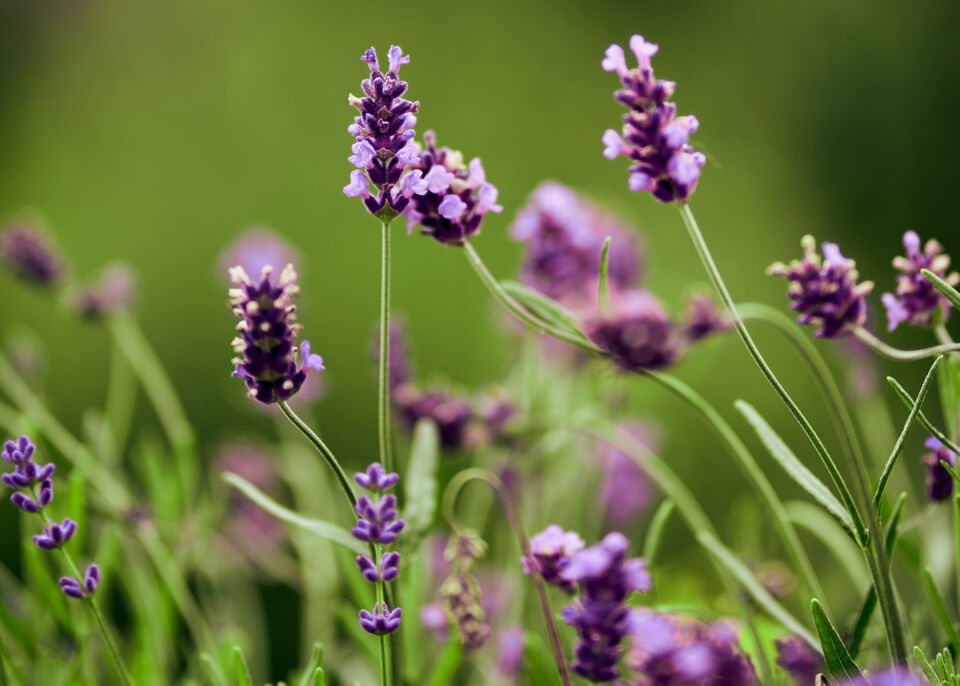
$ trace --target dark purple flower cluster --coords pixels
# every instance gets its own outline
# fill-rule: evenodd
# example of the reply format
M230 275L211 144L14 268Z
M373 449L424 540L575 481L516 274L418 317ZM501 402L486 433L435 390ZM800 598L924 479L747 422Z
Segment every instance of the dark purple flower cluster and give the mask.
M615 98L630 110L624 117L622 135L610 128L603 134L604 156L611 160L622 154L631 160L629 186L632 191L649 191L661 202L686 201L695 189L706 158L688 143L689 136L697 130L699 123L693 115L676 117L676 104L668 101L677 87L674 82L655 79L650 58L658 52L658 46L645 41L642 36L635 35L630 38L630 47L638 62L638 66L630 70L627 66L624 50L618 45L610 45L601 64L604 70L614 72L620 77L623 88L615 92Z
M412 196L422 194L426 191L421 172L404 173L421 159L419 150L414 140L414 129L419 103L402 99L408 87L406 82L399 79L398 73L401 66L410 62L409 56L404 56L399 46L391 46L388 55L388 69L385 74L381 71L375 49L370 47L361 58L370 68L370 76L362 82L364 97L349 96L349 103L360 111L347 131L356 138L349 161L357 168L350 175L351 182L342 190L348 197L362 197L365 208L372 214L385 221L390 221L406 209ZM371 184L377 190L376 196L370 193Z
M902 238L906 256L897 256L893 261L894 267L902 273L897 278L896 294L886 293L882 295L882 301L885 307L888 320L888 330L892 331L901 323L906 322L913 326L924 327L929 326L935 315L941 308L945 319L949 313L949 301L920 272L924 269L929 270L953 286L960 282L960 274L953 272L947 274L951 261L950 257L942 252L942 246L934 239L928 240L921 250L921 240L915 231L907 231Z
M40 515L44 523L42 533L33 537L34 544L45 550L54 550L62 547L76 534L77 524L67 517L60 523L50 521L42 510L52 502L54 495L53 475L56 467L51 463L41 467L33 461L36 448L27 436L21 436L15 441L6 441L0 454L4 461L14 466L14 471L0 475L4 484L15 490L11 497L11 502L24 512ZM68 596L79 598L93 594L99 585L100 571L96 564L92 564L87 568L82 585L74 577L61 577L59 581L62 591Z
M51 286L56 284L62 276L61 260L46 237L36 228L23 224L16 224L4 230L0 237L0 255L14 273L21 278L41 286Z
M449 245L462 245L479 231L484 215L489 212L501 212L502 208L497 202L498 190L486 180L486 175L480 159L475 158L465 167L462 154L445 147L437 149L435 132L429 131L424 136L425 149L420 153L419 161L411 166L412 170L400 185L400 195L411 200L403 212L411 227L419 225L423 234L431 235L438 242Z
M572 556L579 552L585 547L585 543L577 533L572 531L567 532L557 525L549 525L542 531L531 538L529 544L529 554L521 558L524 574L529 575L535 571L539 573L545 582L571 594L576 590L576 583L562 577L562 573L569 564Z
M627 633L629 612L626 601L632 591L646 592L651 588L651 577L642 558L627 559L628 541L621 533L614 532L607 535L600 543L575 553L560 574L565 581L579 584L580 593L577 603L562 610L565 621L577 629L579 640L574 650L575 658L572 667L575 672L585 678L598 682L613 682L620 674L618 666L621 656L621 642Z
M288 399L298 392L306 379L307 370L323 370L323 360L319 355L311 354L309 341L303 341L299 347L299 362L295 342L301 326L297 323L296 310L291 298L299 292L296 273L292 265L287 265L276 284L271 278L272 267L264 267L258 281L253 281L241 266L230 269L231 282L237 287L229 289L229 304L239 321L236 328L240 335L233 340L233 349L238 355L233 361L235 368L233 375L242 379L247 387L249 396L265 404Z
M650 292L641 288L611 293L610 305L606 311L598 311L585 322L585 330L596 345L611 354L615 362L624 369L630 371L659 369L672 365L678 358L685 344L683 333Z
M570 305L581 304L584 299L593 302L590 294L596 291L604 240L608 236L612 238L608 261L608 281L611 289L627 289L638 281L642 270L640 250L632 231L617 218L601 210L575 191L557 182L548 181L541 184L534 190L525 206L518 212L510 230L512 238L526 244L526 252L520 278L524 284L550 297Z
M632 609L627 620L631 648L627 651L626 664L638 673L639 680L628 682L633 686L751 686L757 683L755 671L749 659L740 649L735 633L730 626L722 622L710 625L676 615L663 614L646 609Z
M817 252L815 239L808 235L801 240L804 253L803 260L794 260L789 265L779 262L768 267L768 274L782 276L789 280L788 295L791 301L791 309L800 313L797 322L819 327L814 335L823 338L837 338L845 336L867 323L867 305L865 297L873 288L873 282L857 282L859 277L854 260L844 257L835 243L823 243L823 259Z
M122 264L111 264L104 270L98 282L82 289L74 298L74 308L82 318L90 320L98 320L110 314L126 310L134 299L135 279L133 272L126 266Z
M925 442L925 446L931 451L923 456L923 462L927 465L926 486L928 496L931 500L938 501L946 500L952 495L954 487L952 477L947 469L941 463L945 462L956 470L958 465L957 456L954 452L945 446L935 436L930 436Z
M364 555L356 556L356 563L361 574L367 581L377 584L392 581L398 577L401 554L394 551L379 553L379 546L393 543L404 527L405 522L397 517L396 496L387 493L374 501L365 494L357 499L356 509L359 519L351 532L358 540L376 545L380 560ZM390 610L385 601L375 604L372 613L364 609L359 612L360 627L369 633L380 635L392 633L400 627L403 609L397 608ZM372 494L381 494L393 488L399 481L397 473L387 473L379 463L373 463L363 472L355 474L354 478L358 485Z
M794 679L795 683L806 686L813 683L817 674L820 670L823 660L818 652L799 636L793 635L774 642L777 652L777 663Z
M728 316L719 309L713 299L707 295L699 293L693 295L688 302L686 320L683 327L684 333L688 341L694 342L731 329L732 323Z

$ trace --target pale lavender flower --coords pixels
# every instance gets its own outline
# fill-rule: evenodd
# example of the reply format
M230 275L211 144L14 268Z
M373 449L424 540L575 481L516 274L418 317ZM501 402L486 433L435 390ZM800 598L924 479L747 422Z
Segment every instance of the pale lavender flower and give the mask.
M805 641L798 636L792 635L775 642L777 653L777 662L797 683L805 686L813 683L817 674L820 670L823 660L819 653Z
M956 272L947 273L951 262L950 257L942 252L942 246L934 239L930 239L922 247L918 233L908 230L902 237L906 255L894 258L893 265L901 273L897 278L896 294L886 293L882 295L882 301L886 309L889 331L893 331L901 323L905 322L913 326L924 327L929 326L938 310L942 312L945 319L949 314L950 302L922 275L921 270L929 270L953 286L960 282L960 275Z
M449 636L450 620L446 609L442 603L429 603L422 606L420 620L423 627L433 632L435 639L442 642L447 640Z
M683 325L683 331L689 341L697 341L712 335L724 332L732 328L732 323L729 317L721 310L717 306L715 302L710 296L703 294L694 294L688 301L686 320Z
M507 679L513 679L518 675L523 664L523 660L525 644L525 633L522 627L510 627L501 631L497 640L497 668L500 675Z
M48 239L38 228L25 224L15 224L6 228L0 235L0 255L9 268L19 277L40 286L52 286L57 284L62 276L61 260Z
M264 227L252 227L235 239L225 250L218 260L218 277L227 272L234 266L241 266L248 275L259 275L264 268L297 263L299 258L297 250L271 229Z
M603 479L599 497L599 502L609 523L617 527L629 525L641 513L648 507L652 496L652 489L649 478L642 468L631 458L614 446L601 442L598 452L598 458L603 471ZM621 427L646 446L652 447L655 442L651 431L645 425L631 424Z
M572 531L565 531L557 525L551 524L529 540L529 554L521 558L524 574L528 575L535 571L539 572L544 581L568 593L575 591L575 582L564 578L562 574L573 556L584 548L585 543L577 533Z
M637 59L638 67L628 68L624 51L619 45L610 45L601 64L604 70L616 73L624 87L615 93L615 98L630 110L623 118L624 125L620 134L610 128L603 134L604 156L611 160L624 154L631 162L628 186L633 192L649 191L661 202L686 201L695 189L706 158L689 144L689 137L700 126L695 116L676 117L676 105L668 101L675 91L676 83L655 78L650 59L658 50L658 46L648 42L641 36L635 34L630 41L630 47Z
M835 243L823 243L823 258L816 252L816 240L808 234L801 241L804 253L803 260L794 260L789 265L779 262L768 267L768 274L782 276L789 280L788 295L791 301L791 308L799 313L798 322L819 327L814 335L823 338L840 338L863 326L867 319L867 305L865 297L873 288L873 282L858 282L859 275L854 260L844 257Z

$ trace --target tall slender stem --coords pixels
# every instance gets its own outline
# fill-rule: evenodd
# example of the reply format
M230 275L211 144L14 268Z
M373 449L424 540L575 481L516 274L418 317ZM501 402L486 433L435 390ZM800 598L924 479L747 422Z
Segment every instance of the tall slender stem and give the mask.
M902 350L886 344L872 333L861 326L854 330L854 335L867 346L884 356L897 361L915 361L948 353L956 353L960 348L960 344L953 342L921 349L911 350Z
M680 213L709 278L733 321L741 340L763 374L800 425L818 454L833 476L836 467L822 440L768 364L746 328L705 241L689 205L681 205ZM906 663L907 657L903 626L882 542L876 545L877 534L869 537L858 509L854 505L851 511L877 591L885 622L890 650L895 662ZM860 459L854 459L854 471L862 508L867 510L871 528L876 532L881 531L876 510L871 507L865 466Z
M381 226L380 338L379 346L378 393L378 425L379 447L382 464L388 472L392 469L393 458L392 454L389 377L390 334L391 286L391 241L390 224L384 221Z

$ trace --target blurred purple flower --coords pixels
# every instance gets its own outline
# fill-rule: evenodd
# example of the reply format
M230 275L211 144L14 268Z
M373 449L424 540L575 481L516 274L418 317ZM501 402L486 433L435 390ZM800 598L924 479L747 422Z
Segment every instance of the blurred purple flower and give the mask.
M813 683L817 674L820 670L823 660L819 653L800 637L792 635L775 642L777 653L777 663L799 684L808 685Z
M921 240L915 231L907 231L902 238L906 255L894 258L893 265L901 273L897 278L896 296L887 292L882 295L882 301L886 309L889 331L893 331L901 323L906 322L913 326L925 327L930 325L935 314L941 307L945 318L949 315L950 303L920 272L924 269L929 270L952 285L960 284L960 275L956 272L946 274L951 262L950 257L942 252L942 246L934 239L928 240L921 251Z
M900 666L893 666L885 670L871 673L868 677L860 677L839 682L838 686L928 686L926 680L922 680L915 676L905 668Z
M50 242L40 230L27 224L15 224L6 228L0 235L0 255L10 269L19 277L40 286L52 286L57 284L62 276L61 260Z
M413 384L407 383L398 387L393 394L393 400L401 425L411 432L420 419L427 418L436 423L439 433L441 447L447 450L460 450L474 448L479 441L479 436L473 429L474 413L468 400L454 396L439 388L421 390Z
M98 282L80 290L74 298L74 308L81 317L88 320L98 320L110 314L124 311L130 307L135 297L135 276L131 269L125 265L117 263L108 266L101 275Z
M724 332L732 328L732 322L726 314L718 308L715 302L710 296L703 294L695 294L689 300L687 310L686 320L683 326L683 331L689 341L697 341L715 334Z
M928 467L926 482L927 495L931 500L940 501L949 499L954 489L953 478L941 462L945 462L955 469L957 468L957 455L945 446L935 436L930 436L925 442L925 446L931 451L923 456L922 460Z
M624 369L630 371L658 369L669 366L676 361L682 351L683 343L681 332L656 299L649 291L637 289L612 293L608 312L598 312L586 321L586 331L592 340L602 349L611 354L615 362Z
M873 289L874 284L870 282L856 283L859 277L855 261L844 257L835 243L823 243L823 258L816 252L816 240L808 234L801 241L804 253L803 260L794 260L788 265L778 262L768 268L768 274L786 277L789 281L788 295L791 301L791 309L800 313L797 322L819 327L814 336L824 338L837 338L845 336L867 323L867 304L864 296Z
M442 603L428 603L422 606L420 620L423 627L433 632L437 641L445 642L449 637L450 620L446 609Z
M563 578L562 573L570 562L571 557L582 550L585 544L579 535L572 531L565 531L557 525L551 524L541 532L533 536L529 541L530 553L521 558L524 574L529 575L535 570L539 572L544 581L568 593L573 593L576 585L574 581Z
M640 466L626 454L610 444L602 443L598 447L598 459L603 471L603 479L599 497L600 506L604 509L607 521L613 526L620 527L628 525L649 506L652 490L649 478ZM656 442L650 429L640 423L621 427L643 444L653 449Z
M248 275L259 275L264 268L295 263L299 262L299 255L293 247L272 230L265 227L252 227L235 239L226 249L218 260L218 277L235 266L241 266Z
M676 117L676 104L667 101L674 93L676 86L674 82L655 79L650 59L658 50L658 45L646 42L642 36L635 35L630 38L630 48L636 56L638 67L628 69L624 50L618 45L610 45L601 64L604 70L616 73L624 87L615 93L615 98L630 110L623 118L624 125L620 134L610 128L603 134L604 156L611 160L623 154L631 161L629 187L633 192L649 191L661 202L686 201L695 189L706 158L688 143L689 137L699 126L698 120L692 115Z
M521 626L505 628L499 634L497 641L497 664L498 672L506 679L512 680L518 675L523 664L525 641L525 632Z

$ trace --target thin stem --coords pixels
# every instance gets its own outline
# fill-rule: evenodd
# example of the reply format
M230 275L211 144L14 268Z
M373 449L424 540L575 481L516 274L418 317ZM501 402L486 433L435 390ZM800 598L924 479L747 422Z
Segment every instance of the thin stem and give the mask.
M811 562L783 505L776 492L750 452L733 429L712 405L692 388L678 379L668 374L645 371L644 375L650 378L685 401L706 420L727 445L745 474L769 510L775 525L801 577L813 597L824 598L825 596Z
M378 638L380 657L380 678L381 686L388 686L389 682L388 671L387 644L386 636L381 634Z
M381 228L380 334L378 382L378 425L379 447L382 465L389 472L392 468L393 458L392 454L389 376L390 321L391 297L391 235L388 222L383 222Z
M484 469L472 468L459 472L449 483L443 498L443 511L448 522L455 531L459 531L463 528L455 513L455 502L460 491L470 480L479 480L487 484L497 496L517 539L522 555L526 556L530 554L529 542L522 524L510 498L508 491L496 475ZM572 686L572 678L550 605L542 577L534 567L530 575L536 589L559 673L564 686Z
M592 354L601 355L605 354L602 350L584 338L556 328L539 321L502 288L500 284L487 268L470 242L463 245L464 252L469 262L481 280L500 303L519 319L532 328L542 333L546 334L575 346Z
M759 368L799 424L833 478L852 516L862 544L866 547L865 554L877 591L885 622L890 650L894 661L903 664L907 661L904 631L883 546L871 541L859 510L853 502L833 460L820 437L768 364L746 328L705 241L689 205L682 205L680 209L681 216L702 262L715 289L733 321L743 343ZM854 462L854 471L862 505L867 509L871 526L876 532L881 530L876 512L870 505L865 465L858 458Z
M957 351L960 350L960 344L953 342L921 349L911 350L901 350L885 343L863 327L859 327L854 330L854 335L863 343L882 355L896 361L915 361Z
M348 503L351 513L356 509L356 497L350 482L335 456L332 452L314 431L295 413L285 400L277 398L277 404L283 413L290 421L309 441L315 448L324 460L336 479L341 490Z

